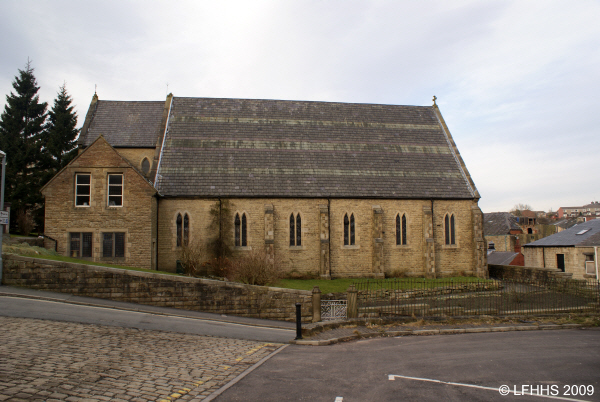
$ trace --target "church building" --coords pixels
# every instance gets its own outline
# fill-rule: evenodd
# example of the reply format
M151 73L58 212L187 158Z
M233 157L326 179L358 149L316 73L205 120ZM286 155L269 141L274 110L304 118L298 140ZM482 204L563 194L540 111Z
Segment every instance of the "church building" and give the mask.
M166 101L103 101L94 94L80 135L78 156L41 189L45 199L45 234L57 242L57 250L62 254L95 261L174 272L184 245L204 247L224 229L214 226L214 213L227 205L226 229L235 257L252 250L265 250L278 258L285 272L305 273L326 278L351 277L382 277L386 275L438 277L459 275L488 276L482 214L477 204L480 196L435 102L432 106L406 106L297 101L167 97Z

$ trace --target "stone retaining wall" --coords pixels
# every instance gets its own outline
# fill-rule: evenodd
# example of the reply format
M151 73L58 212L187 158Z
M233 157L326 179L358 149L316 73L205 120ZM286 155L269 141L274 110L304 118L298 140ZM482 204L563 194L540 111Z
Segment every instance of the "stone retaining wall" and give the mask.
M312 322L312 292L307 291L248 285L237 283L128 270L31 258L7 254L3 254L3 284L56 292L157 306L161 306L223 314L288 321L295 321L295 302L302 302L302 318L304 322Z
M545 281L553 279L567 279L571 277L571 274L566 274L558 269L554 268L527 267L521 266L497 265L489 264L488 269L490 278L521 281Z

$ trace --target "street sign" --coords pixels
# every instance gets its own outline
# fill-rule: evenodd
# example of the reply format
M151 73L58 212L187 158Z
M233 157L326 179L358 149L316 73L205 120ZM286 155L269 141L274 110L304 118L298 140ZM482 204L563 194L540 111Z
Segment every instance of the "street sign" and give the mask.
M9 212L7 211L0 211L0 225L9 225Z

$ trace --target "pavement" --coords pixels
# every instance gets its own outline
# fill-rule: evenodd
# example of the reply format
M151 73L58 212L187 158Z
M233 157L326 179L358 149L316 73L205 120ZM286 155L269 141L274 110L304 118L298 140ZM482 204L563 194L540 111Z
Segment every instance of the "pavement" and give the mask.
M322 346L332 345L336 343L378 337L420 336L437 335L453 335L458 334L542 330L552 330L580 328L584 325L571 323L561 324L553 323L546 320L524 320L514 319L507 322L471 322L467 321L447 323L415 322L397 325L390 324L384 325L362 325L345 322L322 323L306 328L307 334L300 340L291 340L290 343L299 345Z

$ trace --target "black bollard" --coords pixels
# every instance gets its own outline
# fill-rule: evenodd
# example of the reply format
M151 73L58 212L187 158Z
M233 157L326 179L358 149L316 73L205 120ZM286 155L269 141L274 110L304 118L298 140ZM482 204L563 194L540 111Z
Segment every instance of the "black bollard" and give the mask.
M295 340L299 340L302 339L301 319L301 303L297 303L295 304L296 308L296 336Z

